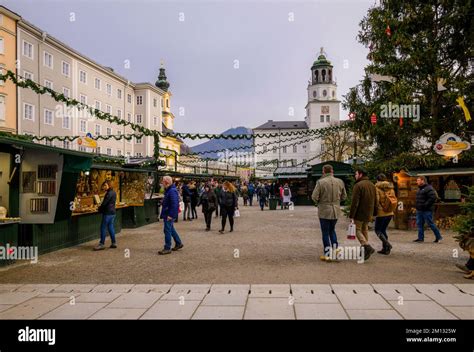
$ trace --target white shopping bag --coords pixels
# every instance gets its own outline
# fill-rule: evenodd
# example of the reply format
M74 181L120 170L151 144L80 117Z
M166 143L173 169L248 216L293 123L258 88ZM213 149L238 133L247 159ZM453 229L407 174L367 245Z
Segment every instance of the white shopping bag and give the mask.
M293 202L289 202L289 209L290 211L294 211L294 203Z
M234 217L240 217L240 212L237 208L234 213Z
M184 202L180 201L182 202L179 202L179 210L181 213L184 209Z
M352 240L356 239L356 226L355 224L351 222L349 225L347 233L347 238Z

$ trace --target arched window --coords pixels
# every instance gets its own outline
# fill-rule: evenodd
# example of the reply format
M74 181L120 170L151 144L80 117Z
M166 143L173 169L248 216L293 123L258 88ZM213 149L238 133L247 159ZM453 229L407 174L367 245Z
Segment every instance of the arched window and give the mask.
M328 71L328 78L329 82L332 82L332 71L330 68Z
M314 72L315 76L315 82L318 83L319 79L319 70L315 70Z
M324 68L322 71L322 82L326 82L326 71Z

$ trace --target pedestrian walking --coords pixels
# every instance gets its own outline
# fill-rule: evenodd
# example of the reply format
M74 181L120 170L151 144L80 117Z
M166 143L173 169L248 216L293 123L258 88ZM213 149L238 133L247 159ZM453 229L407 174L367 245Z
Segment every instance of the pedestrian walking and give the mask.
M394 190L393 184L387 180L387 178L383 173L377 176L376 188L377 204L377 213L375 221L375 232L377 236L382 242L382 249L378 253L386 255L390 254L392 247L388 239L387 229L391 220L394 215L394 210L396 209L398 202Z
M234 228L234 213L237 208L238 210L238 200L235 187L231 182L224 182L222 192L221 192L219 201L221 210L222 222L222 227L219 232L222 234L224 233L226 222L227 217L229 218L230 232L233 232Z
M424 242L424 226L426 222L435 235L435 239L434 243L440 243L443 239L438 228L436 226L433 221L433 215L435 203L437 199L437 194L431 185L428 184L426 178L423 176L418 176L417 180L418 190L416 196L416 201L415 205L416 209L416 221L418 229L418 238L413 242Z
M162 209L160 217L164 223L164 230L165 242L164 249L158 252L159 255L166 255L183 248L182 242L177 232L174 227L174 220L178 217L179 207L179 197L178 192L170 176L164 176L162 181L165 188L165 195L163 200ZM172 238L175 242L175 247L171 248L172 242Z
M198 205L202 207L202 211L204 215L206 226L206 231L210 231L211 229L212 214L217 207L218 201L213 189L212 189L211 185L206 185L203 192L200 197Z
M108 180L102 184L102 188L105 192L104 197L97 211L102 214L102 220L100 230L100 241L98 245L93 250L101 250L105 249L105 242L107 231L108 230L111 239L111 243L110 248L117 248L114 225L114 221L116 216L116 193L113 189L113 185L112 181Z

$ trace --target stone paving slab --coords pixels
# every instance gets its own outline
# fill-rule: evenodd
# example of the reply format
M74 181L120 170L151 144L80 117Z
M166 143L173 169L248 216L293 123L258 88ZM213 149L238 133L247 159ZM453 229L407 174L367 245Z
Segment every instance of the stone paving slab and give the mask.
M123 294L107 306L109 308L142 308L146 309L151 307L163 294L154 292L148 293L135 292L131 293L127 293Z
M353 293L362 294L374 294L374 288L369 284L332 284L331 286L334 292L338 295L338 294Z
M243 306L199 306L192 318L194 320L216 319L237 320L242 320L243 318L245 307Z
M327 284L315 284L311 285L305 284L291 284L291 288L293 296L310 294L333 294L332 288L331 285Z
M295 314L293 305L289 305L289 300L286 298L249 298L247 304L245 312L244 319L295 319Z
M369 319L380 320L384 319L393 320L400 320L404 318L394 310L390 310L347 310L346 312L352 320L360 320Z
M122 295L119 293L99 293L93 292L91 293L83 293L81 294L75 299L77 303L103 303L101 302L109 303L113 301Z
M213 293L206 295L204 299L200 305L207 306L245 306L249 294L240 292L230 294L226 293Z
M128 308L124 309L118 308L107 308L107 307L98 311L88 319L95 320L101 320L105 319L110 320L136 320L140 318L146 311L146 309Z
M140 319L190 319L195 311L199 305L200 301L186 301L183 305L178 301L159 301L153 305Z
M373 284L372 286L377 292L379 294L386 300L399 300L401 296L403 300L430 300L430 298L424 294L417 291L415 287L411 285L407 284Z
M210 289L212 294L213 293L227 293L230 291L231 294L238 293L248 294L248 293L250 289L250 285L229 284L230 285L224 284L213 284Z
M57 288L61 285L59 284L25 284L20 287L15 291L18 292L36 292L47 293L51 292L56 288Z
M95 287L92 291L92 292L111 293L109 292L120 293L125 293L130 291L134 285L132 284L100 284Z
M134 285L131 289L130 292L141 292L145 293L154 292L165 294L166 293L171 289L172 285L160 284L136 284L138 285Z
M472 295L474 295L474 284L455 284L455 286L466 293L468 293Z
M51 319L86 319L102 308L107 304L105 303L79 303L71 304L68 302L48 313L43 315L39 318L40 320Z
M428 295L433 293L437 294L438 293L446 293L453 294L460 293L459 288L454 285L450 284L414 284L413 286L421 292Z
M55 288L50 292L55 293L62 293L66 292L77 293L85 293L90 292L98 285L92 284L64 284Z
M167 300L174 301L201 301L208 294L211 285L183 285L173 285L169 293L165 294L159 299L165 301Z
M391 309L390 305L384 300L382 296L374 293L348 293L340 293L336 294L341 303L346 310L357 309Z
M23 303L18 305L17 305L0 313L0 319L37 319L41 316L64 304L68 300L65 298L33 298Z
M404 319L426 319L430 320L445 319L457 319L455 316L442 307L436 303L432 301L405 301L402 305L398 304L398 301L391 301L389 302L392 306L396 310L402 315Z
M291 296L290 289L290 285L284 284L277 284L273 285L251 285L251 292L249 297L256 298L287 298Z
M294 299L295 303L339 303L338 297L334 294L330 285L298 285L292 284L291 287L292 291L292 295Z
M15 305L4 304L0 304L0 312L4 311L14 306Z
M436 293L427 294L431 299L444 306L470 306L474 307L474 296L469 294L459 292L454 294Z
M0 304L9 304L14 305L22 303L38 295L38 293L34 292L3 292L5 293L0 293Z
M460 319L465 320L474 320L474 307L470 306L471 307L464 307L460 306L452 307L446 306L448 307L443 307Z
M339 303L317 304L303 304L295 303L296 319L323 319L327 320L332 319L349 319L343 308Z
M22 286L24 285L22 284L0 284L0 293L5 292L11 292L16 290Z

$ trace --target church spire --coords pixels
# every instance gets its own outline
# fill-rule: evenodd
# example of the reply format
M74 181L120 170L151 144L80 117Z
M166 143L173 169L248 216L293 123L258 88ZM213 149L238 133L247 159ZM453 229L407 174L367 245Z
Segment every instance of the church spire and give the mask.
M160 68L159 73L158 79L155 83L155 86L163 90L164 91L168 91L168 89L170 85L167 79L163 62L163 60L161 60Z

